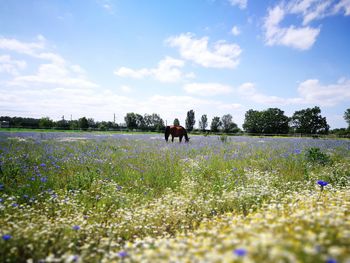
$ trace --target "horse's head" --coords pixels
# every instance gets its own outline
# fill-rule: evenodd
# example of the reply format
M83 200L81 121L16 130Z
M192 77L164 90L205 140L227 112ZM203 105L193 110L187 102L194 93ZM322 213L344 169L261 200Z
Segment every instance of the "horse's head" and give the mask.
M167 142L170 134L170 126L166 126L165 131L165 139Z

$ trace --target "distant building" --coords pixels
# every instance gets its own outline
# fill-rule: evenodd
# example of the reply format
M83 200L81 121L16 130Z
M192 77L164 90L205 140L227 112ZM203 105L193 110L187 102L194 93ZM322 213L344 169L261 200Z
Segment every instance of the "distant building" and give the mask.
M9 121L0 121L0 128L9 128L10 126Z

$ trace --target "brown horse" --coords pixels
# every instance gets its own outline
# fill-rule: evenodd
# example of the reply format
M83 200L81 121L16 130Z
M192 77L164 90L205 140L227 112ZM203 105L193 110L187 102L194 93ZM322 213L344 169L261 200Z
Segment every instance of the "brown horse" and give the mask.
M180 126L166 126L165 131L165 139L167 142L170 134L172 137L172 142L174 141L174 137L179 137L179 142L181 143L183 136L185 137L185 142L189 142L189 140L186 129L184 127Z

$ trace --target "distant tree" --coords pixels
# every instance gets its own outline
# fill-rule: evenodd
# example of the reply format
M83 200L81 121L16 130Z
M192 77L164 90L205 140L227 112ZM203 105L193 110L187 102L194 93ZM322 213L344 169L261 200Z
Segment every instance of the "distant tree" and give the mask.
M262 133L262 127L263 125L261 121L261 112L251 109L245 113L245 120L242 126L245 131L249 133Z
M79 128L79 124L77 120L73 120L69 121L69 126L71 130L75 130Z
M178 118L175 118L173 124L175 126L180 126L180 122Z
M135 114L136 119L136 123L137 129L139 129L144 130L146 127L143 116L139 114Z
M195 112L192 110L191 110L187 112L187 116L185 121L186 125L186 129L189 131L192 131L195 124Z
M222 127L223 131L227 133L232 132L238 132L239 130L237 124L232 121L232 115L230 114L225 114L227 115L223 115L221 119Z
M89 128L89 124L87 118L85 117L83 117L79 119L78 122L78 127L83 130L87 130Z
M214 117L213 118L211 124L211 131L215 132L219 131L219 127L220 128L222 124L220 118L221 117L216 117L218 116Z
M350 108L346 110L344 114L344 118L348 125L348 129L350 129Z
M207 115L205 114L203 115L202 115L200 120L199 121L199 129L203 131L205 131L207 126L208 126L208 124Z
M284 115L284 111L277 108L271 108L261 111L251 110L247 111L245 115L245 120L243 126L244 130L249 133L254 133L277 134L285 134L289 132L289 123L290 119Z
M262 111L260 115L262 119L261 119L260 123L262 126L262 132L268 134L287 134L289 131L289 123L290 119L286 116L284 115L284 111L281 110L277 108L269 108L268 110Z
M151 129L157 131L164 130L165 127L163 119L158 114L154 113L151 116L151 125L152 123Z
M297 133L313 134L322 133L328 133L329 127L327 123L326 118L320 115L321 111L319 107L315 106L314 108L309 108L298 111L295 112L292 117L292 121L293 127Z
M125 117L124 118L126 125L128 129L137 129L137 119L136 114L132 112L133 113L127 113Z
M62 119L56 122L56 127L60 129L69 129L69 125L68 120L67 122L64 118L64 116L62 116Z
M88 127L91 128L97 128L97 126L93 118L89 118L87 119L88 123Z
M48 117L44 117L40 119L39 122L39 128L52 128L53 126L53 121Z

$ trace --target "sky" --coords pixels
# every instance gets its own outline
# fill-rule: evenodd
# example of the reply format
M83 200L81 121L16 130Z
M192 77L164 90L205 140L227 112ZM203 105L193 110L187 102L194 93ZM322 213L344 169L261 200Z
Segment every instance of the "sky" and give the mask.
M241 0L146 0L0 0L0 116L49 117L54 120L67 119L92 118L96 121L113 121L115 113L117 123L123 123L127 112L143 114L158 113L168 125L177 117L184 126L187 111L194 110L197 125L202 115L207 114L209 123L213 117L231 114L235 123L242 127L245 113L250 109L261 110L279 107L288 116L299 110L319 106L331 129L347 127L343 116L346 109L350 108L350 0L279 0L275 1Z

